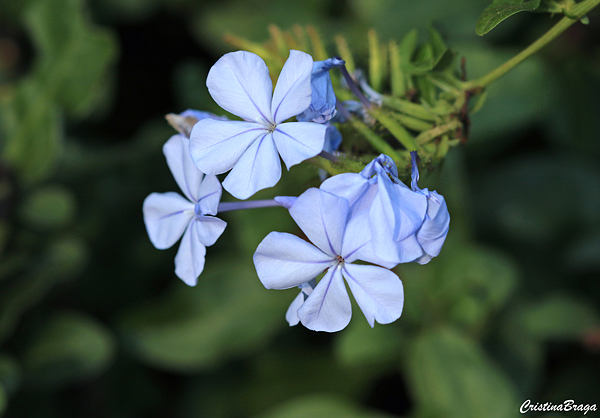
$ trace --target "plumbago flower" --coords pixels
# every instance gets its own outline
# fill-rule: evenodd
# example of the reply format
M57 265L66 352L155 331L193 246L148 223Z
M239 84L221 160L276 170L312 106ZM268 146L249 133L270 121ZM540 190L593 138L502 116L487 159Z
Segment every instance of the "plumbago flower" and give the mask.
M310 106L303 112L297 116L297 120L302 122L309 121L320 123L324 123L333 118L336 114L336 98L329 73L330 69L343 66L346 62L338 58L331 58L326 60L314 62L311 77L311 83L312 93Z
M195 164L202 172L213 175L231 171L223 183L223 187L237 199L246 199L259 190L274 186L281 177L280 155L288 168L320 153L324 145L326 126L309 122L283 122L306 110L311 103L311 76L313 65L312 56L293 49L281 72L274 92L266 63L259 57L247 51L239 51L226 54L218 60L208 73L207 86L212 97L222 108L244 119L244 121L223 121L206 118L196 123L191 134L190 153Z
M391 268L400 263L416 261L424 265L433 257L438 255L448 232L449 214L443 198L437 193L419 189L416 184L418 179L418 169L414 152L412 171L412 189L403 184L398 178L396 165L391 158L383 154L376 158L359 173L345 173L334 176L324 181L320 188L339 196L343 197L349 201L351 213L356 214L364 211L368 213L372 243L372 250L381 265Z
M284 289L300 286L303 290L293 303L286 317L292 326L296 318L310 330L334 332L341 330L349 323L351 316L351 302L344 284L344 278L370 325L374 326L375 321L384 324L393 322L401 316L404 297L402 282L393 272L380 266L352 264L355 260L374 261L366 250L370 240L367 212L352 216L348 200L319 189L311 188L292 202L289 213L313 244L307 242L291 234L272 232L259 244L253 258L259 278L265 287L271 289ZM326 272L314 289L311 281L324 271Z
M427 198L428 205L424 221L421 227L417 233L417 239L423 250L424 254L416 261L422 264L426 264L434 257L438 256L445 241L449 228L450 218L445 199L435 191L430 192L427 188L421 190L417 185L419 174L417 165L418 157L416 152L412 150L411 155L412 166L411 177L411 188L414 192L422 194Z
M215 217L222 192L221 186L215 175L205 175L194 166L189 154L189 140L181 135L174 135L163 145L163 151L171 172L186 198L175 192L149 194L143 204L144 221L151 242L158 249L169 248L183 236L180 246L175 258L175 274L189 286L196 286L198 277L204 269L206 247L214 244L226 227L226 222Z

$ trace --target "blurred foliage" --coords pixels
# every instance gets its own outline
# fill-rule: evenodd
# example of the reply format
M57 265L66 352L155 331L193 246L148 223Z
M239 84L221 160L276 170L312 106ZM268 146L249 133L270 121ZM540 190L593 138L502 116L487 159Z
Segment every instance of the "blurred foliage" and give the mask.
M362 69L373 87L393 98L391 103L414 112L410 104L447 103L434 114L405 115L375 133L379 136L405 126L413 136L440 126L462 104L440 87L443 76L460 77L459 58L464 57L467 79L479 78L528 45L554 22L545 15L514 12L532 10L568 14L553 1L494 1L505 21L486 14L485 4L475 0L456 3L440 0L257 1L129 0L7 0L0 3L0 411L5 417L307 417L513 417L522 401L598 403L600 363L600 220L599 121L600 56L598 12L590 13L588 27L577 24L542 51L490 86L470 107L470 131L466 144L453 147L439 167L425 166L421 184L445 195L453 221L443 253L427 265L405 264L396 269L406 288L404 315L395 323L371 329L354 305L355 317L344 331L330 336L287 325L283 315L298 291L266 291L256 277L250 256L270 230L298 232L284 209L276 208L222 214L229 226L219 241L208 249L206 268L196 288L187 287L173 275L174 249L158 251L147 240L140 205L148 193L177 190L160 149L173 132L161 117L191 107L220 112L205 89L205 75L219 55L231 49L231 43L275 55L269 63L276 74L291 44L320 58L339 53L352 69ZM298 194L320 182L315 167L294 167L274 189L262 191L256 198ZM495 27L483 39L474 33L482 13L486 30ZM344 143L360 146L350 128L344 132Z

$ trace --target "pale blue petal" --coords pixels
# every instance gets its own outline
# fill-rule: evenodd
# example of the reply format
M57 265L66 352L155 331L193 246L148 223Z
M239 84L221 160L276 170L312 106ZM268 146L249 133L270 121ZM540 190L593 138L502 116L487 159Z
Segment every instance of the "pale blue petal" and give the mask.
M311 330L318 331L334 332L339 331L347 326L351 318L351 302L345 287L340 268L331 268L318 284L311 294L297 312L300 319L303 325Z
M424 251L429 257L417 260L420 264L424 264L434 257L438 256L445 241L449 229L450 217L445 200L441 195L434 191L429 194L427 216L421 228L417 234L417 239Z
M201 243L205 246L209 246L213 245L223 232L227 224L226 222L218 218L211 216L197 216L192 222L196 224L195 229L196 233L196 237L200 243Z
M261 125L252 122L232 121L219 121L207 118L200 121L193 127L190 139L190 151L191 157L197 167L205 174L220 174L229 170L235 165L242 155L254 141L265 135L266 131Z
M380 155L370 162L360 173L363 177L368 179L372 177L377 174L385 175L389 174L390 175L397 180L398 174L397 168L395 162L388 156L384 154L380 154Z
M210 70L207 79L207 86L210 94L218 105L233 114L247 120L263 124L272 123L271 112L271 106L272 84L266 64L258 55L245 51L238 51L226 54L217 61Z
M143 217L150 240L157 249L165 249L170 247L181 237L190 221L194 215L194 204L175 192L170 192L166 193L152 193L144 200L143 207Z
M175 258L175 272L177 276L189 286L196 286L198 277L202 272L204 267L206 250L205 246L197 240L196 222L191 222L186 230Z
M300 51L291 50L289 57L284 65L277 82L273 95L271 108L274 122L277 125L293 116L297 115L304 111L311 103L311 85L310 83L313 59L310 55Z
M290 326L294 326L298 324L300 320L297 312L304 302L304 298L305 296L303 292L300 292L290 305L286 313L285 317Z
M320 153L323 149L327 127L316 123L300 122L293 122L280 124L273 133L273 136L277 149L288 169L293 166Z
M349 208L347 200L334 195L319 189L311 188L298 197L296 201L289 211L291 216L313 244L330 256L335 257L341 254L342 242L347 221Z
M371 191L376 192L376 184L374 190L370 190L372 187L367 179L363 178L360 174L354 173L343 173L331 177L327 179L321 184L320 189L331 193L335 195L346 199L349 203L351 210L351 214L357 213L361 210L370 207L374 195Z
M383 207L381 199L375 199L369 212L369 216L371 225L371 238L374 255L379 259L371 259L365 260L388 267L392 267L399 263L412 262L423 255L423 251L416 238L414 233L410 235L403 240L397 241L393 239L393 233L394 229L389 225Z
M231 194L238 199L246 199L251 196L259 190L274 186L279 180L281 176L281 166L279 157L273 140L272 135L266 134L257 140L246 150L227 177L223 183L223 187Z
M411 189L414 191L420 191L419 187L418 187L417 183L419 179L419 174L417 161L419 157L416 151L412 151L410 152L411 158Z
M330 266L333 261L332 257L325 254L311 244L292 234L276 232L270 232L259 245L253 257L258 277L267 289L285 289L301 285L313 279Z
M215 175L207 175L201 183L198 194L199 198L197 202L199 206L199 215L216 215L222 192L222 187Z
M403 286L398 276L389 270L377 266L359 265L350 264L346 263L342 271L345 278L357 303L363 312L370 326L373 327L375 321L381 324L387 324L393 322L401 316L404 300L404 295Z
M331 58L327 60L314 62L311 77L311 83L312 93L310 106L302 113L297 116L298 121L309 121L319 123L325 123L334 117L336 113L336 98L328 71L332 68L341 66L345 64L343 60L336 58Z
M323 149L323 150L327 152L332 153L338 149L341 144L342 140L341 134L334 124L326 123L325 126L327 127L325 139L325 143Z
M302 290L299 294L290 305L286 313L285 317L290 326L294 326L298 324L300 320L297 311L301 307L305 300L312 292L315 281L311 279L311 282L303 284L299 286Z
M365 252L370 244L371 236L369 217L368 212L364 211L352 217L348 222L346 227L342 245L342 250L341 255L348 264L358 259L366 261L371 261L363 257L371 253Z
M427 198L423 195L419 193L415 193L402 183L398 183L392 182L387 176L378 175L378 195L376 199L380 199L387 222L388 226L393 229L392 236L395 241L400 241L417 232L424 220L427 208Z
M203 173L196 167L191 158L189 151L189 140L181 135L174 135L163 145L163 152L166 158L170 170L178 185L187 198L191 201L196 202L198 198L198 190L203 178Z

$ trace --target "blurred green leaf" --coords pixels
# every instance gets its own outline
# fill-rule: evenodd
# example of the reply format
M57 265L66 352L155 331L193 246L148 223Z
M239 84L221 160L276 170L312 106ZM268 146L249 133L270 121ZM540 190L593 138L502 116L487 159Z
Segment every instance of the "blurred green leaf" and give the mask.
M30 224L34 227L45 229L56 228L64 226L72 222L75 211L76 201L74 196L71 191L60 185L49 185L34 191L28 194L20 210L23 221Z
M71 278L82 270L87 263L89 255L87 243L77 236L66 235L53 238L46 246L43 253L36 263L32 264L29 270L23 272L21 276L9 282L0 294L0 342L4 339L14 328L22 315L33 306L40 302L57 282L63 281Z
M121 331L130 349L144 361L158 367L187 373L212 367L230 357L254 350L266 341L273 332L285 325L284 315L295 294L288 292L289 296L264 289L257 277L253 265L246 260L230 259L217 261L207 258L207 265L196 288L190 288L180 283L174 283L173 289L162 298L128 309L119 321Z
M384 364L397 358L401 353L406 337L402 335L398 326L394 325L384 325L376 324L374 328L371 328L368 323L360 318L356 318L339 334L336 340L336 354L342 363L349 365L356 365L360 364L373 365Z
M389 415L380 413L361 411L352 401L330 395L317 394L303 397L292 400L268 413L259 415L262 418L304 418L308 417L347 418L365 418L370 417L374 418L379 417L383 418Z
M585 332L600 325L600 317L597 312L587 301L568 296L558 295L551 297L547 297L527 305L522 312L522 317L524 331L533 337L544 340L551 339L562 339L581 338Z
M106 370L112 362L115 355L116 343L112 335L103 325L93 318L78 312L62 312L53 314L47 321L45 326L25 350L23 356L23 366L26 378L30 382L48 387L59 387L97 376Z
M514 417L519 407L511 383L502 372L487 356L478 344L461 334L448 328L439 328L424 332L414 340L405 361L419 416L433 417L488 418Z
M117 48L116 40L110 32L93 27L84 19L81 0L58 0L51 2L40 0L32 2L25 17L39 50L39 61L36 70L49 92L49 97L55 97L66 110L75 115L81 115L88 112L99 92L106 72L116 56Z
M534 11L540 6L540 0L531 0L517 3L511 2L495 3L487 7L479 18L476 24L476 33L481 36L487 33L504 20L517 13L523 11Z
M442 254L428 265L407 264L397 267L405 286L405 292L412 297L406 299L403 317L422 323L445 321L453 323L475 332L481 331L489 317L489 315L503 305L517 283L518 271L513 261L500 252L480 246L469 245L459 239L449 237Z
M22 379L22 373L21 368L16 359L11 356L3 354L0 357L0 386L4 388L7 393L15 393L19 387L21 383Z
M7 407L8 401L8 397L4 388L1 384L0 386L0 415L3 415Z
M48 175L53 168L62 150L62 129L59 109L47 93L46 88L38 79L30 78L22 81L14 92L3 104L3 122L7 129L7 138L2 151L4 156L27 182L39 181Z

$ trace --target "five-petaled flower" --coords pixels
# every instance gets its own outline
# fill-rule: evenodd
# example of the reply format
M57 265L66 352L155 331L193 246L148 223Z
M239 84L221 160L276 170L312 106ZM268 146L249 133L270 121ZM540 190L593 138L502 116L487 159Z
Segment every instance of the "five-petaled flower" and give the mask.
M341 330L349 323L351 316L351 303L342 278L347 282L358 304L370 325L374 326L375 321L384 324L393 322L401 316L404 298L403 287L399 277L389 270L375 265L351 264L358 259L369 262L374 261L367 249L370 238L367 215L365 211L352 217L348 200L319 189L311 188L297 198L289 210L290 214L312 243L307 242L291 234L272 232L260 243L254 255L254 261L259 278L265 287L271 289L284 289L301 286L303 291L289 309L296 309L297 317L303 325L312 330L333 332ZM324 271L326 272L314 289L305 285ZM288 310L287 318L292 326L296 315Z
M170 170L186 198L175 192L153 193L146 198L143 205L144 220L149 237L153 245L158 249L170 248L183 235L181 243L175 258L175 274L190 286L196 285L198 277L204 269L206 247L214 244L226 227L226 222L211 215L216 215L222 191L220 183L214 175L205 175L194 166L189 154L189 140L181 135L174 135L162 147Z
M209 174L220 174L232 169L222 186L237 199L246 199L259 190L276 185L281 176L280 156L288 168L320 153L324 145L326 126L317 123L307 122L283 122L306 110L311 103L311 75L313 67L312 56L293 49L281 72L274 91L267 66L261 58L251 52L241 51L226 54L218 60L208 73L207 86L212 97L222 108L244 119L244 121L221 121L207 118L198 122L192 130L190 151L193 161L202 172Z

